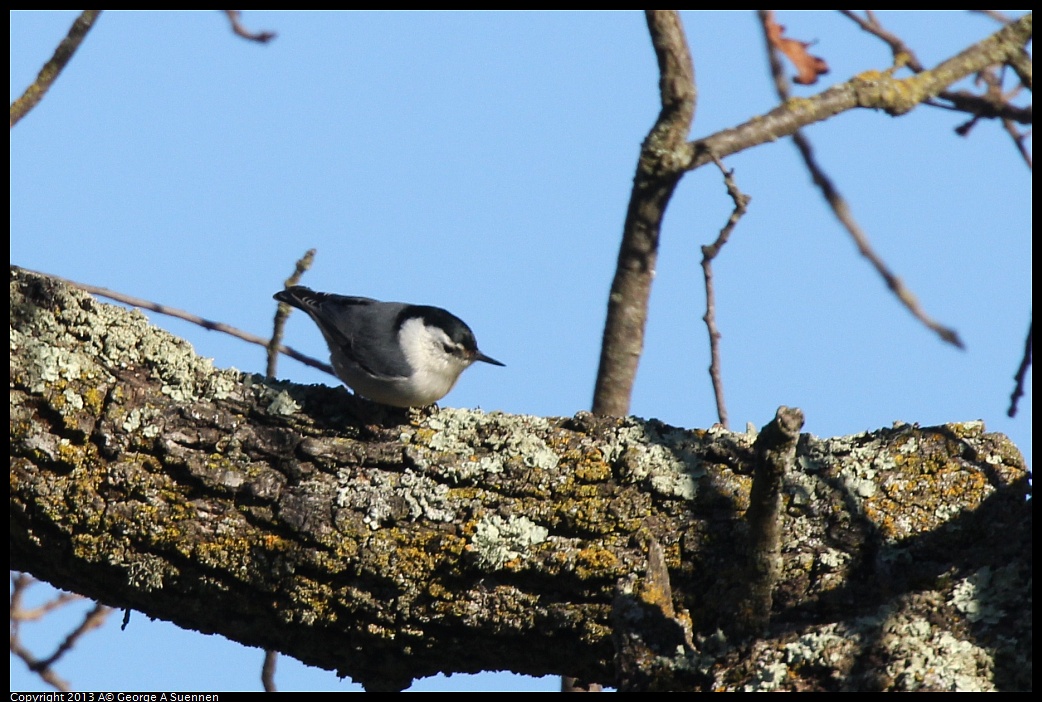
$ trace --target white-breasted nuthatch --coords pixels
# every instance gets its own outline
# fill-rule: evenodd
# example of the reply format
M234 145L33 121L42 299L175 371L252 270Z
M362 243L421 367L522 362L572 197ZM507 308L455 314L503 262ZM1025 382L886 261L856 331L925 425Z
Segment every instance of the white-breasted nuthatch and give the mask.
M332 365L338 377L358 394L376 402L399 407L413 407L429 405L444 397L452 388L463 371L477 361L503 366L499 361L485 355L478 349L473 331L461 320L442 308L317 292L303 286L292 286L275 294L273 298L306 312L318 326L330 348Z

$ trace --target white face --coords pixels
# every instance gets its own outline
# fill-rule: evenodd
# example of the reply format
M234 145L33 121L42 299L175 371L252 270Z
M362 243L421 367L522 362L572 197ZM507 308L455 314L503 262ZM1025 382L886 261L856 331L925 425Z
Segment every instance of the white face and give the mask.
M450 391L460 375L472 362L442 329L436 327L426 326L420 318L408 319L402 326L399 337L406 360L413 369L413 375L402 382L398 389L423 400L416 405L430 404L440 399Z

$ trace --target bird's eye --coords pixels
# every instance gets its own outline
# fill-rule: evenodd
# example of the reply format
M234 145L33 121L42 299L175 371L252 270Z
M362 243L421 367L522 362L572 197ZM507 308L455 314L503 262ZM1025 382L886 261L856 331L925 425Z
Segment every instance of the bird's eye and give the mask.
M455 353L455 347L448 343L442 343L443 349L446 353L451 355Z

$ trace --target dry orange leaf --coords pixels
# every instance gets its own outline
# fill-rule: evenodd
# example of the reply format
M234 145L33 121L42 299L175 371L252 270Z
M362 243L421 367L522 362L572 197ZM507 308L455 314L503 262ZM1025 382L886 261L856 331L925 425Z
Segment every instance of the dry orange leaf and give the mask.
M775 23L772 14L766 21L768 39L773 46L787 57L797 69L798 74L792 81L798 84L809 85L817 82L818 76L828 73L829 69L824 59L809 54L806 49L812 44L784 37L785 26Z

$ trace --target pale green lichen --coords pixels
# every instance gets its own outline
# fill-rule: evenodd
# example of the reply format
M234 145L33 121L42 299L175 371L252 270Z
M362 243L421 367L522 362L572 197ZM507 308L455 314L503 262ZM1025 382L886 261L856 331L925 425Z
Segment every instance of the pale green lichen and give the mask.
M456 514L451 507L449 487L406 468L401 474L377 471L367 476L359 476L345 470L340 474L341 485L337 492L336 504L340 507L364 512L363 521L372 531L404 519L415 521L421 519L444 522L456 520Z
M834 668L855 651L860 637L856 635L839 636L833 624L821 630L809 632L802 635L794 642L786 644L783 649L786 663L793 668L799 669L804 666L827 669Z
M1012 567L1004 567L994 570L988 566L984 566L958 582L953 588L948 602L964 614L970 621L996 625L1007 613L1006 605L1022 601L1023 585L1017 575L1016 569Z
M844 622L837 622L806 631L796 639L777 646L765 641L757 655L753 676L740 688L746 691L768 691L791 688L793 682L805 677L816 678L824 671L837 671L833 681L846 689L858 689L862 683L855 677L847 678L840 671L848 670L849 663L862 655L867 641L885 651L873 657L886 661L882 668L873 671L873 675L881 674L889 679L888 687L895 690L974 691L994 691L991 654L972 642L958 637L951 631L938 626L903 606L883 605L875 614ZM931 602L932 594L918 594L905 604L932 609L940 602ZM717 681L718 689L731 689L723 679Z
M421 518L434 521L447 522L453 521L456 516L448 499L449 495L449 487L436 482L430 478L407 469L400 477L400 493L409 509L409 516L413 521Z
M504 518L494 513L478 522L471 543L478 557L478 564L489 569L498 569L508 562L523 557L531 547L546 541L549 533L548 529L533 522L525 516Z
M158 427L151 423L159 414L155 409L148 407L135 407L128 412L124 417L122 428L129 433L133 433L140 430L144 436L151 438L157 436L159 432Z
M35 393L42 393L45 389L61 380L78 380L82 371L82 359L80 354L62 348L58 348L41 343L31 337L25 337L12 327L11 332L12 340L18 339L17 346L23 349L21 356L26 372L34 381L29 384L29 391Z
M139 560L135 560L126 565L128 581L132 586L148 591L159 590L164 587L164 570L168 564L160 557L148 554L144 554Z
M285 391L279 391L268 405L267 410L271 415L278 416L286 416L293 415L301 409L300 405Z
M767 692L777 690L782 683L787 682L789 669L781 660L769 662L760 661L755 668L755 672L750 681L743 686L742 690L746 692Z
M626 418L612 434L607 436L602 449L606 462L623 466L624 477L636 482L646 481L655 491L669 497L690 500L696 496L698 480L706 475L706 470L697 454L699 439L691 432L660 425L656 422Z
M930 622L922 618L901 618L884 628L889 634L883 639L890 657L885 668L894 684L892 689L910 691L925 690L966 691L995 691L991 678L991 656L982 648L969 641L956 638L950 631L934 630Z
M85 403L81 395L67 388L63 392L62 394L64 398L66 407L75 410L80 410L84 408Z
M25 383L31 392L40 393L60 382L87 383L92 387L114 378L109 368L146 368L161 384L161 392L178 401L221 398L234 391L241 383L241 374L233 370L214 371L211 360L198 357L187 342L152 326L141 312L98 302L84 292L71 287L60 290L63 303L51 308L29 308L32 314L11 327L11 349L18 349L30 382ZM13 299L20 298L19 279L16 275L11 281Z
M508 462L517 462L531 469L536 473L555 469L559 461L558 455L548 446L543 438L550 429L550 423L542 417L513 416L500 413L482 414L466 410L444 409L433 414L415 431L402 434L401 441L409 443L413 450L409 456L420 466L426 468L437 466L439 471L458 481L472 480L483 474L502 472Z
M826 548L818 557L817 562L826 567L831 569L836 570L844 566L852 560L852 556L849 553L831 548Z

